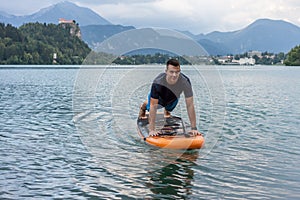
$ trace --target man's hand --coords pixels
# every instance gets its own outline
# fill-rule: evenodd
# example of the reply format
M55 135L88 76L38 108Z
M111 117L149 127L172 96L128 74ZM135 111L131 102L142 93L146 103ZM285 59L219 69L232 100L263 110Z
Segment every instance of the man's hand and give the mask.
M159 134L159 132L155 130L151 130L149 133L149 137L154 136L158 136Z
M189 133L194 136L201 135L203 135L197 130L190 130Z

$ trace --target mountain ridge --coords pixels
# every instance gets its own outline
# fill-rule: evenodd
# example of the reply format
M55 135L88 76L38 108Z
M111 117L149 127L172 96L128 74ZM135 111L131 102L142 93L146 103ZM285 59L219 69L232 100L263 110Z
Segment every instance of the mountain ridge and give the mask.
M292 48L300 44L300 27L283 20L264 19L259 19L239 30L225 32L215 31L205 34L201 33L196 35L188 31L180 31L193 39L203 46L211 56L212 55L241 54L253 50L276 53L282 52L286 53ZM19 26L25 23L31 22L50 23L58 24L58 18L63 18L76 21L82 30L83 34L83 40L93 47L93 44L101 42L108 37L126 30L135 29L135 27L131 26L116 25L112 24L107 20L95 12L88 8L77 6L76 4L66 1L64 1L39 10L39 11L30 15L20 16L11 15L3 11L0 11L0 22L9 23L15 26Z
M234 54L242 52L246 52L250 50L269 51L276 53L281 52L287 52L296 45L300 43L300 27L299 27L288 22L281 20L263 19L259 19L244 28L243 29L231 32L221 33L217 34L221 37L216 38L212 35L216 33L211 33L207 35L207 39L214 41L218 41L231 49L231 53Z
M95 12L88 8L77 6L76 4L66 1L61 2L45 8L43 8L33 14L20 16L10 15L3 11L0 11L0 18L3 22L11 24L18 27L25 23L32 22L49 23L53 23L57 25L59 18L63 18L71 20L75 19L74 20L82 26L95 24L100 25L107 25L111 24L110 22Z

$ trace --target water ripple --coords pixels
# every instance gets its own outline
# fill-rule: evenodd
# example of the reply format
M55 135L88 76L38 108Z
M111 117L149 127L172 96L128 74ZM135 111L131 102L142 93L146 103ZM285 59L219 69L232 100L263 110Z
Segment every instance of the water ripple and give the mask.
M146 145L137 135L135 123L139 104L143 101L149 88L149 83L137 87L132 91L115 89L125 82L124 77L134 78L134 72L124 69L103 71L95 89L91 95L90 90L72 90L77 70L1 70L0 79L0 199L148 199L296 199L300 197L299 176L300 137L299 133L300 107L299 94L295 92L295 88L299 88L299 69L287 68L246 70L233 68L220 70L223 79L226 96L226 114L222 113L222 104L214 105L209 96L209 91L201 80L197 79L192 71L188 71L194 85L195 94L200 98L196 102L197 113L199 113L199 127L206 135L207 145L204 150L190 151L163 151ZM217 114L224 114L224 122L221 133L214 120ZM127 102L123 107L117 101ZM185 108L180 105L178 114ZM216 145L209 149L216 139ZM144 76L145 80L152 78Z

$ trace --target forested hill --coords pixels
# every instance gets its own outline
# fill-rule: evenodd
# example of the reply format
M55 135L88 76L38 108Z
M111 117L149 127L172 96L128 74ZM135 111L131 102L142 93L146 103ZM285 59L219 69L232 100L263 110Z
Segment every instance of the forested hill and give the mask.
M291 49L289 53L287 54L287 58L285 59L284 64L290 66L300 66L300 45L297 46Z
M18 28L14 27L9 24L0 23L0 64L39 64L43 65L52 64L81 64L91 50L86 43L83 42L80 38L75 35L70 34L70 30L68 27L64 27L60 25L51 24L31 23L25 24Z

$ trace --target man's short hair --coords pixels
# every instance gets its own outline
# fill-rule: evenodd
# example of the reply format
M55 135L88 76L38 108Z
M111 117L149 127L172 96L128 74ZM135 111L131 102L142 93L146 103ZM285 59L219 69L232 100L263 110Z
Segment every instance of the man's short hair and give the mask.
M177 67L180 67L180 64L178 60L174 59L169 59L166 64L167 69L169 64L170 65Z

